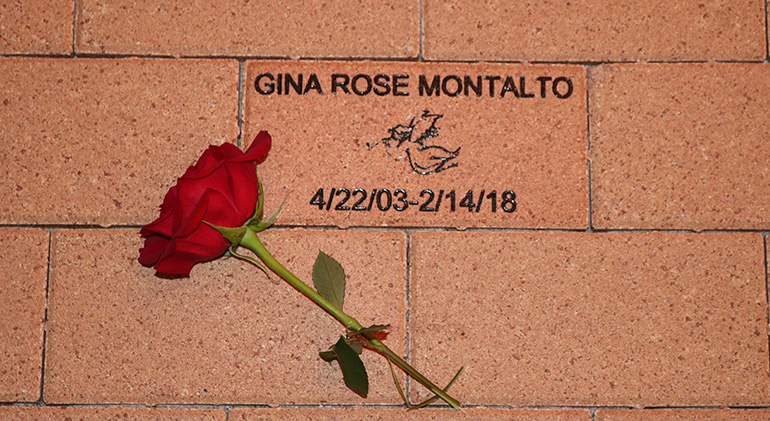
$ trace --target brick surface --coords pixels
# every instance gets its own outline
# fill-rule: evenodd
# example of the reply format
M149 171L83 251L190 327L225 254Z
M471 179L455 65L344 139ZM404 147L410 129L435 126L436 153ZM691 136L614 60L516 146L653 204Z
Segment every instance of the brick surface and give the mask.
M2 253L0 260L0 328L0 401L35 401L39 399L41 374L43 339L43 324L46 302L46 285L48 250L48 232L36 229L0 229L0 249Z
M270 130L274 141L270 158L259 168L265 187L267 208L275 208L287 193L289 198L278 223L291 224L354 226L518 227L583 228L587 227L585 76L583 68L572 66L544 66L352 62L260 62L248 62L245 81L244 138L250 142L259 130ZM278 75L290 74L294 81L302 74L306 86L315 74L321 94L315 88L299 94L290 86L287 94L284 75L278 84ZM517 208L511 214L502 210L504 191L514 191ZM471 87L452 97L467 75L474 85L481 78L478 96ZM327 205L320 209L310 202L321 187ZM440 95L428 95L435 75L442 86ZM473 190L473 208L459 206L469 190ZM270 74L283 91L270 93L268 76L261 75ZM347 76L349 94L339 87L333 92L333 80L343 84ZM407 206L396 195L397 189L405 190ZM332 188L336 189L332 207L327 206ZM367 89L367 76L372 84L390 85ZM451 211L451 191L455 192L455 211ZM566 98L558 98L553 91L554 86ZM394 89L396 75L399 83L408 85ZM341 203L348 193L354 193L348 202ZM569 78L573 88L571 95L565 78ZM391 135L405 141L387 140ZM479 206L480 192L486 193ZM358 93L351 86L356 80ZM371 200L376 189L377 201Z
M468 404L618 406L762 406L770 403L766 307L762 241L759 234L571 233L478 233L418 232L411 236L411 312L410 333L412 363L445 383L461 365L467 369L452 390Z
M371 351L362 356L370 375L370 394L366 402L344 386L339 366L326 364L317 353L330 347L344 331L341 325L285 283L273 284L255 267L234 259L220 260L195 267L190 278L163 279L136 262L141 241L136 230L58 230L54 232L44 400L50 403L246 403L250 404L399 403L386 362ZM295 274L311 283L312 264L320 248L334 257L344 266L348 280L345 309L363 324L390 323L392 328L388 341L395 352L403 353L405 338L405 303L406 239L404 233L276 230L261 234L269 250Z
M762 0L689 0L673 2L665 0L640 1L628 0L548 0L537 2L513 2L502 0L473 1L469 0L424 0L423 5L423 56L430 60L507 60L544 61L725 60L761 60L765 59L764 42L764 5Z
M433 420L437 421L468 420L505 420L516 421L521 420L587 421L591 418L588 410L572 409L499 409L477 408L457 410L445 409L424 409L413 412L408 412L403 409L341 408L261 408L257 409L235 408L230 411L229 421L282 420L369 420Z
M370 2L363 8L359 3L340 0L321 2L283 2L279 5L266 0L203 2L190 2L183 0L166 1L161 6L150 0L79 0L78 5L78 30L76 36L76 51L87 53L100 53L210 56L229 55L275 57L366 57L413 58L419 54L419 4L418 0Z
M744 410L736 409L701 409L683 410L679 409L673 410L664 409L650 410L607 410L601 409L596 412L596 421L655 421L659 420L666 421L739 421L762 421L770 419L770 411L766 409L758 410L748 409Z
M766 229L770 227L770 156L767 152L770 130L770 66L763 64L640 64L600 66L590 70L590 95L591 169L593 225L598 228L615 228L750 229Z
M103 408L85 407L0 407L0 417L7 421L24 421L28 420L49 421L70 421L74 420L85 421L122 420L127 419L141 421L159 421L163 420L180 421L226 421L226 414L225 410L209 409L154 408L101 407Z
M0 224L133 224L149 222L156 214L164 193L187 166L192 164L208 144L237 140L237 101L238 65L235 61L68 59L1 59L0 64L0 149L0 190L7 192L0 206Z
M39 0L32 2L28 1L14 0L0 3L0 54L72 54L74 0Z

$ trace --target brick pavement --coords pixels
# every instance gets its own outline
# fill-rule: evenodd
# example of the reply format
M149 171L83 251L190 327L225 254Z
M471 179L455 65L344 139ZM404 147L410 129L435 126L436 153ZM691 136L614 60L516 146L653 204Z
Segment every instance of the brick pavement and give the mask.
M770 81L768 7L764 0L600 1L385 1L365 7L349 1L271 3L260 0L216 2L87 0L53 2L41 0L0 5L0 250L0 419L507 419L632 420L767 419L770 408L767 277L770 254ZM400 407L386 363L372 354L364 356L373 384L369 399L361 399L342 386L339 370L316 357L340 331L333 321L287 286L271 282L255 268L231 258L195 267L189 278L165 279L138 264L139 228L152 220L167 189L209 144L233 143L244 148L263 128L273 133L274 150L260 169L269 211L289 197L276 227L264 233L265 242L295 273L308 280L316 250L324 249L349 269L349 311L367 323L391 323L390 345L440 384L462 365L466 371L452 391L469 408L460 413L438 408L407 414ZM426 396L415 382L409 383L411 399Z

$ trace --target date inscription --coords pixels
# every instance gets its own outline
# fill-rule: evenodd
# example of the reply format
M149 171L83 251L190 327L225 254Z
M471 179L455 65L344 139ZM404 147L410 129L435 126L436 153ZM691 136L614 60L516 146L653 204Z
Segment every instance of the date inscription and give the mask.
M472 212L498 212L511 213L517 210L516 195L513 190L507 190L500 192L496 190L468 190L464 192L458 192L454 189L439 189L437 192L431 189L424 189L415 195L411 195L404 189L375 188L370 190L358 188L334 188L327 189L319 187L308 203L320 211L360 211L365 212L378 211L385 212L390 211L403 212L411 209L421 212L457 212L461 211Z

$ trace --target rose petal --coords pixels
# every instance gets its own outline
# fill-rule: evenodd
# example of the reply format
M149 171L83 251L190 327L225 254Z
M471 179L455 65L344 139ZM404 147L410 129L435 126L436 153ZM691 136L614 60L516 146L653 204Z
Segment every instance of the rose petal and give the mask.
M178 186L174 184L169 190L165 196L162 204L160 208L161 210L161 214L163 214L170 210L174 208L178 199Z
M211 260L220 257L230 247L230 243L216 230L203 223L200 228L192 233L187 237L175 239L175 251L174 255L184 254L197 262Z
M140 253L139 262L145 266L152 266L157 263L165 248L169 244L170 240L167 238L152 235L146 238L144 247L140 249Z
M220 146L210 145L204 154L204 155L208 155L204 163L204 157L202 157L194 167L190 167L186 173L180 178L185 179L200 179L208 176L223 164L225 156Z
M235 159L242 157L244 153L235 145L228 143L226 143L221 146L221 150L224 156L224 161Z
M173 230L173 220L174 209L171 208L154 221L146 225L140 230L140 234L145 237L150 235L155 234L167 237L171 237Z
M186 236L193 232L201 223L204 215L208 206L208 197L205 195L201 195L199 200L192 208L188 214L179 218L179 215L174 215L178 218L178 227L175 223L175 231L172 235L172 240L176 238Z
M206 192L187 217L179 221L180 225L163 251L155 267L160 272L171 274L188 275L191 268L197 263L220 257L225 252L229 245L219 232L202 222L206 213L209 208L211 192ZM214 204L214 210L221 204ZM217 197L219 203L222 199Z
M180 254L176 253L176 249L174 241L171 241L165 249L163 254L154 268L159 272L168 274L189 276L190 271L195 264L200 262L184 254Z
M255 209L252 209L250 215L242 216L238 210L234 208L230 197L216 190L210 189L206 191L208 202L207 210L203 218L204 221L218 226L231 228L240 227L253 215ZM221 236L217 230L217 235Z
M229 204L231 210L234 212L237 208L233 200L233 183L224 166L221 166L206 177L201 179L190 179L184 178L178 180L179 192L179 206L183 212L183 219L187 219L189 214L206 192L206 190L213 190L222 193L225 197L224 201Z
M230 160L233 162L239 162L254 161L258 164L262 163L266 158L271 146L272 141L270 136L267 131L260 131L255 138L245 153L242 157Z
M258 181L256 173L256 168L254 162L238 163L229 162L224 165L230 177L233 189L233 200L239 215L245 222L254 215L257 201L259 194Z
M203 153L194 165L189 167L184 174L183 177L194 176L212 165L216 165L219 161L214 155L215 148L213 145L208 147Z

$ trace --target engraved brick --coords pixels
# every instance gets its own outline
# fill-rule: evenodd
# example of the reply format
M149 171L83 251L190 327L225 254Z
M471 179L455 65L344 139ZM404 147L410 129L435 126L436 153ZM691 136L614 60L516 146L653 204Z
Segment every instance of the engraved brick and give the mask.
M235 259L226 259L195 266L190 278L163 279L136 262L141 241L136 230L58 230L54 231L45 386L45 400L50 403L173 403L240 404L399 403L386 362L371 351L362 356L370 375L370 397L365 401L344 386L339 366L326 364L317 354L337 341L344 329L321 309L283 282L274 284L255 267ZM290 269L308 283L316 254L320 248L338 260L345 268L348 281L344 308L363 324L390 323L392 328L388 341L395 352L403 353L405 346L405 318L406 238L402 232L272 231L261 234L269 250Z
M6 421L24 421L33 419L40 421L70 421L74 419L81 421L91 421L122 420L127 419L141 421L226 421L226 411L217 409L196 409L166 408L104 407L100 408L88 407L7 407L0 406L0 417Z
M237 104L238 64L234 61L215 60L63 59L14 59L0 59L0 172L0 190L7 192L0 206L0 224L97 224L102 225L147 223L155 217L164 193L189 164L193 163L209 143L235 142L237 135Z
M430 60L511 60L534 61L629 61L644 60L667 61L692 60L761 60L765 59L764 40L764 5L762 0L741 0L726 2L722 0L690 0L673 2L665 0L640 1L628 0L561 0L534 2L513 2L502 0L473 1L469 0L424 0L423 5L423 56Z
M0 249L2 253L0 260L0 333L0 401L17 401L26 402L39 400L40 395L40 387L43 345L43 324L46 301L46 285L48 250L48 232L37 229L0 229Z
M0 54L72 54L74 0L37 0L33 2L29 1L7 1L0 4Z
M598 228L735 229L770 229L770 156L767 152L770 130L770 66L759 64L639 64L635 65L608 65L590 69L591 159L593 225Z
M587 221L585 69L573 66L523 66L519 65L356 62L259 62L248 62L245 80L244 133L248 142L262 129L272 132L274 143L270 158L259 169L265 185L267 208L275 208L288 193L288 200L280 219L281 224L360 226L515 227L586 228ZM503 197L507 189L515 193L515 212L503 212ZM310 201L322 187L325 205L313 206ZM303 76L301 95L287 81L287 73L293 82ZM474 206L462 208L463 199L472 189ZM335 191L331 207L328 203L334 187ZM506 209L513 210L513 201L509 201ZM351 199L341 204L348 193Z
M410 354L414 364L444 384L460 366L466 366L462 379L451 389L468 404L603 406L765 406L770 400L765 284L762 241L759 234L720 233L706 234L664 233L479 233L418 232L411 235L411 291Z
M388 0L368 3L363 8L359 3L340 0L321 2L284 2L227 0L215 2L190 2L183 0L167 1L160 5L150 0L78 0L77 52L96 53L143 54L185 56L206 56L317 57L357 57L416 58L419 51L419 1Z
M424 420L442 421L465 420L490 420L523 421L527 420L581 421L587 421L591 418L588 410L578 409L504 409L474 408L458 410L446 409L423 409L413 412L407 412L403 409L396 408L259 408L233 408L229 415L231 421L280 420L352 420L389 420L398 419L419 421Z
M770 411L766 409L759 410L755 409L676 409L618 410L611 410L599 409L596 413L596 421L699 421L762 421L770 419Z

